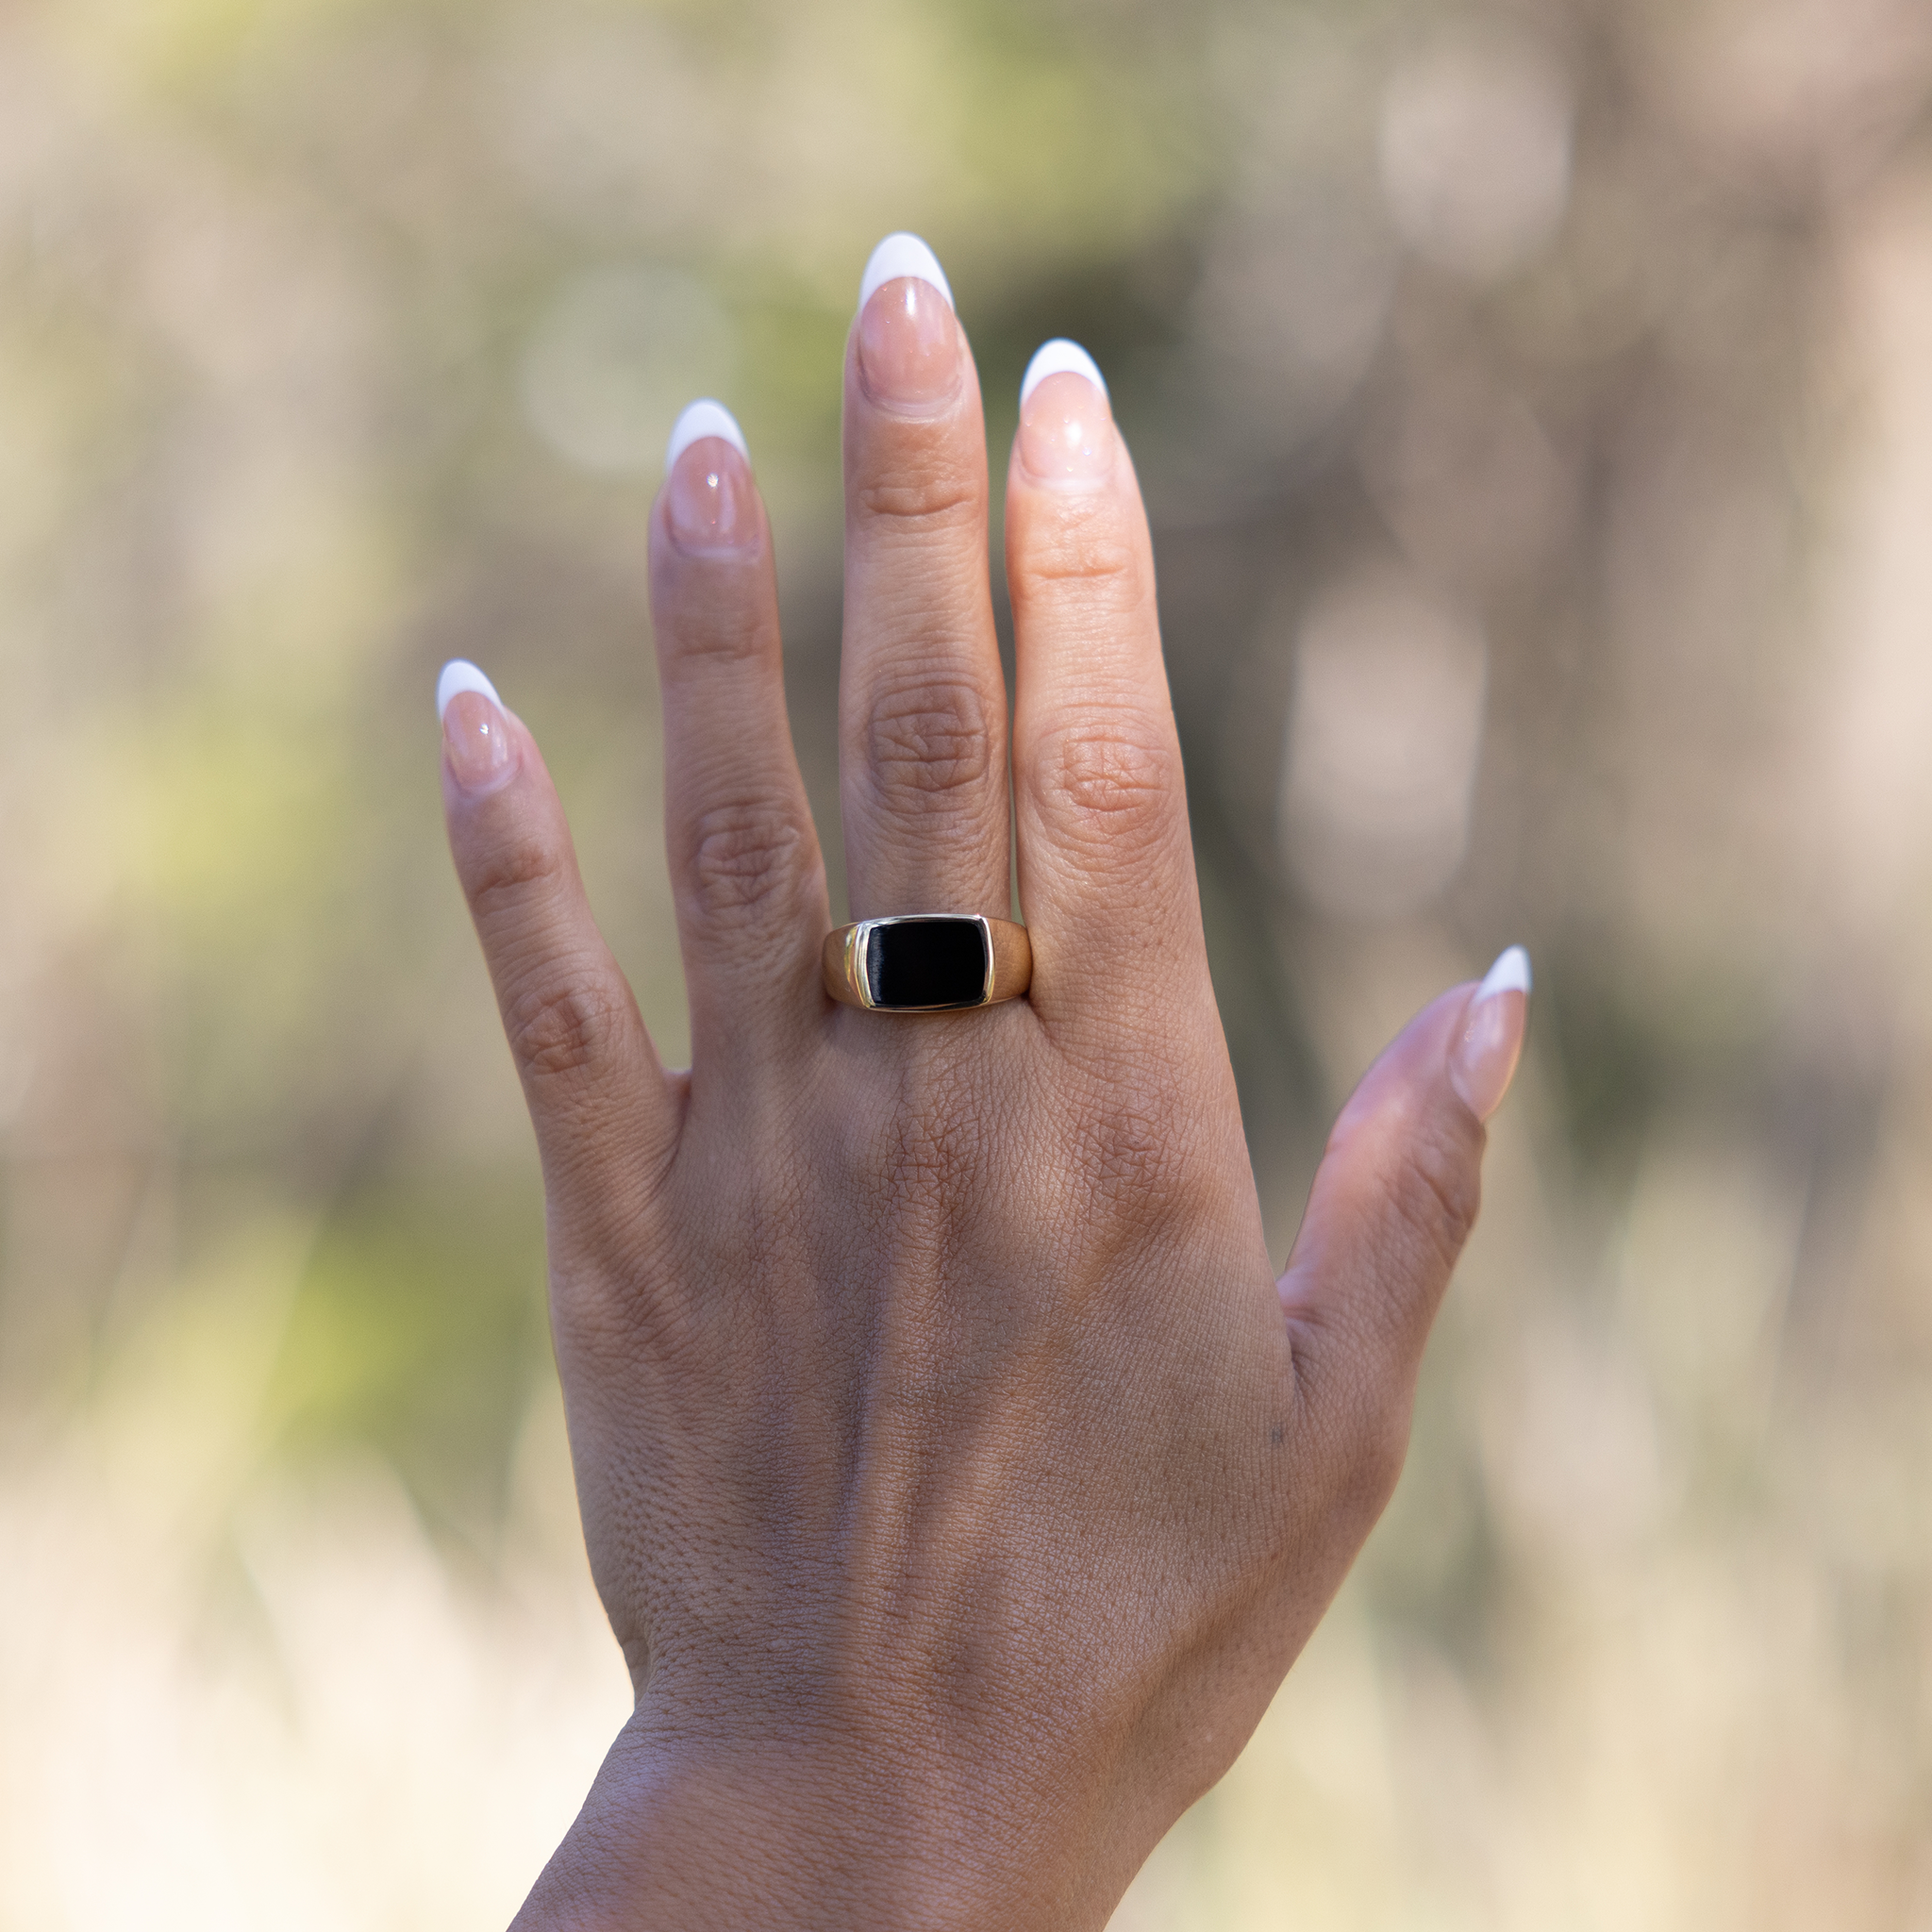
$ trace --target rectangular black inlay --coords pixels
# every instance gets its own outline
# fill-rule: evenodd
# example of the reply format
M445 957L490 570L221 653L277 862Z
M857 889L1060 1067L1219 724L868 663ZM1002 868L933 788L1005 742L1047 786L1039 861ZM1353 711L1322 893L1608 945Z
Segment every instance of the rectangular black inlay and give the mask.
M874 1006L925 1008L977 1006L984 998L989 965L985 929L971 918L936 917L908 919L873 927L868 936L865 967L869 992Z

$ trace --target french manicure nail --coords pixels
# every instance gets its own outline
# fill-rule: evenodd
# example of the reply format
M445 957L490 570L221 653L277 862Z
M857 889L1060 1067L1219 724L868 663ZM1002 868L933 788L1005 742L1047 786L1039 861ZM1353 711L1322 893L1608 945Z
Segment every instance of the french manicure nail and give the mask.
M949 284L932 250L915 235L897 233L887 237L874 251L860 282L858 364L866 392L875 403L918 411L947 401L958 391L961 372L959 337Z
M1082 485L1103 480L1113 468L1116 440L1105 381L1090 355L1076 343L1061 339L1043 343L1030 361L1021 387L1020 458L1023 468L1039 481Z
M1488 1120L1499 1107L1508 1089L1521 1055L1526 1024L1527 1003L1532 982L1529 956L1521 945L1512 945L1500 954L1465 1008L1462 1028L1450 1050L1450 1074L1457 1091L1479 1119Z
M761 529L745 440L736 421L722 405L708 398L689 404L675 425L666 449L666 508L669 532L679 549L692 555L744 555L755 549Z
M458 658L444 665L437 687L437 705L447 761L458 785L466 791L490 791L508 777L514 767L515 752L500 700L489 678L472 663Z

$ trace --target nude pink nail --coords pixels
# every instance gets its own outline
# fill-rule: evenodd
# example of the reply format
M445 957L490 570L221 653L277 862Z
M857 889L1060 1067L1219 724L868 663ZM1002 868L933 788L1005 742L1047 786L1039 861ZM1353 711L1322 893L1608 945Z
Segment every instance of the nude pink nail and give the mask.
M681 413L667 446L665 499L668 529L678 549L691 555L745 556L755 552L761 533L761 522L744 439L734 418L717 402L708 399L692 403Z
M886 238L873 253L861 283L858 341L858 372L867 396L886 408L920 412L950 401L958 391L962 369L959 333L946 279L929 247L915 236L897 234Z
M1531 981L1530 960L1523 946L1510 946L1496 959L1466 1008L1462 1026L1449 1052L1449 1073L1456 1090L1479 1119L1486 1120L1495 1112L1509 1088L1523 1047Z
M1038 481L1078 487L1103 480L1112 472L1117 441L1105 382L1088 352L1070 341L1057 340L1043 344L1031 360L1022 384L1019 449L1022 469Z
M445 665L438 681L437 703L446 759L458 786L466 791L487 791L503 783L515 768L515 748L499 698L490 680L474 665L458 658Z

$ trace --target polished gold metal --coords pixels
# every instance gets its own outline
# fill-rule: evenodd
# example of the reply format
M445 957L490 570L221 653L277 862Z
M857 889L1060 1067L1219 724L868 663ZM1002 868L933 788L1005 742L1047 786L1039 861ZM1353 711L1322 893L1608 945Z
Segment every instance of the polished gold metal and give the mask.
M861 921L834 929L825 938L822 951L822 975L826 991L838 1002L870 1010L896 1012L941 1012L967 1010L1024 995L1030 984L1033 959L1026 927L1012 922L974 915L917 914ZM979 996L930 1004L901 1004L874 999L867 967L872 934L880 929L937 923L958 927L976 926L982 935L987 967Z

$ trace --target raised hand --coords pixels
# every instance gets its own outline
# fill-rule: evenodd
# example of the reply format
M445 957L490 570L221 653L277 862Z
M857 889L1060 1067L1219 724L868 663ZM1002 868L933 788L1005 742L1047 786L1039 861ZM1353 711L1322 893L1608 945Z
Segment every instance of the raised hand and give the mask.
M831 911L785 715L770 532L737 425L714 404L687 412L651 523L652 598L666 725L669 849L691 1002L692 1069L666 1072L587 907L562 813L532 738L471 666L450 666L441 695L449 832L535 1123L548 1193L553 1321L591 1562L637 1688L636 1711L518 1924L532 1926L1098 1927L1159 1835L1231 1763L1353 1559L1399 1473L1422 1342L1476 1210L1484 1125L1512 1074L1525 1019L1527 962L1512 948L1485 983L1445 991L1385 1052L1338 1122L1286 1274L1271 1267L1204 951L1178 745L1164 679L1147 523L1097 370L1070 344L1049 345L1029 374L1006 500L1018 682L1010 729L989 592L985 436L975 371L937 262L909 237L891 238L869 268L845 364L846 606L841 699L843 831L853 916L1011 913L1010 852L1033 958L1025 996L939 1014L868 1011L828 997L820 962Z

